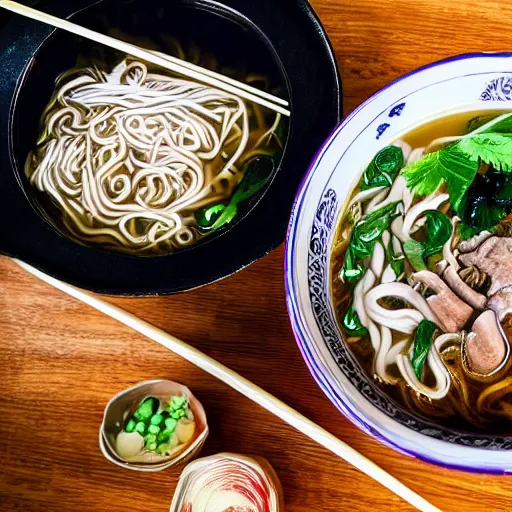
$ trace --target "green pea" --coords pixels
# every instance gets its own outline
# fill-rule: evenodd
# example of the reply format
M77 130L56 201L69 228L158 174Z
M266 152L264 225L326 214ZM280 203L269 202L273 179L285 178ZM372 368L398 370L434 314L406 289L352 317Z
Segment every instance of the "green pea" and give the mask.
M153 434L147 434L144 438L145 440L145 444L146 448L150 449L149 446L157 441L157 436Z
M137 423L135 427L135 431L142 435L144 435L146 430L146 426L144 422L141 421Z
M160 425L164 420L164 416L163 418L162 414L156 414L152 416L150 421L151 425Z
M150 425L148 428L148 432L152 434L158 434L160 431L161 430L159 426L155 425Z
M130 433L134 431L137 423L132 419L130 419L126 425L125 430L128 433Z
M154 442L149 445L148 444L148 448L151 452L152 451L156 450L157 446L157 444L158 443Z
M177 420L173 418L168 418L165 420L165 424L166 428L172 431L174 431L177 425Z
M174 432L169 429L165 429L158 434L158 442L162 443L163 442L167 442L170 438L170 437L173 433Z
M155 451L159 454L167 454L169 451L169 444L167 443L162 443L158 445Z

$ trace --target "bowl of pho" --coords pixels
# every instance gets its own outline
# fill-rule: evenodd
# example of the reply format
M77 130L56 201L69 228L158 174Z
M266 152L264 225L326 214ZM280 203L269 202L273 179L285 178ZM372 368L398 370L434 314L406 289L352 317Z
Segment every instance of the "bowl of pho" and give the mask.
M0 137L5 142L0 177L8 223L0 229L0 252L23 260L64 281L104 294L147 295L179 292L208 284L235 272L271 251L283 241L296 189L319 144L339 121L341 100L338 72L328 40L308 2L297 0L275 5L271 0L255 4L238 0L174 0L163 3L157 0L83 0L79 2L30 2L33 7L160 55L175 57L256 89L287 104L290 116L199 79L190 78L74 35L13 14L0 32L0 62L8 72L2 81Z
M483 472L505 473L512 470L512 330L512 72L509 54L470 54L438 62L402 77L373 96L346 118L325 143L301 186L291 220L286 252L286 277L288 308L295 337L312 374L333 404L361 429L399 452L445 466Z

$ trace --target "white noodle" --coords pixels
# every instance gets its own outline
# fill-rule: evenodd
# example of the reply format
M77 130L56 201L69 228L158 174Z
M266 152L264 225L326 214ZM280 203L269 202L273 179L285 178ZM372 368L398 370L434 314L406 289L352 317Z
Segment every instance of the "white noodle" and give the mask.
M422 295L417 292L410 286L404 283L388 283L379 285L368 292L364 299L364 306L369 319L377 323L402 333L411 334L416 328L421 321L425 318L439 324L439 321ZM406 308L395 310L389 310L379 305L378 301L386 297L390 297L401 298L416 309Z
M124 61L109 74L90 69L80 71L87 75L69 80L70 72L61 78L58 89L44 115L45 128L38 149L27 161L26 172L31 182L40 190L49 194L62 213L65 226L77 239L96 240L134 252L151 250L163 243L169 249L190 245L198 237L189 224L194 221L191 212L200 207L226 197L237 183L235 165L245 151L249 140L248 112L245 103L237 96L197 83L150 73L144 63ZM214 175L209 167L212 161L218 162ZM227 157L225 150L227 143L232 149Z
M410 233L414 223L417 218L426 211L437 210L441 204L449 200L449 194L439 194L436 192L412 207L404 217L402 231L403 240L410 240Z

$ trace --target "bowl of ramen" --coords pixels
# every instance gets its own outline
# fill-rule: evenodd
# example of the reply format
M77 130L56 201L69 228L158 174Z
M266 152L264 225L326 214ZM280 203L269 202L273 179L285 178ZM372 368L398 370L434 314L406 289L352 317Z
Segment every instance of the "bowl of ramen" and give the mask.
M317 147L339 120L341 99L338 72L327 37L307 1L297 0L277 5L270 1L253 3L236 0L173 0L164 4L156 0L84 0L80 2L30 2L34 6L75 23L154 52L176 57L255 88L288 104L289 117L237 94L179 75L104 46L15 15L0 32L1 66L8 71L0 82L2 118L0 136L4 143L0 179L5 200L1 208L10 220L0 230L0 252L18 258L66 282L101 293L128 295L147 295L180 292L215 281L241 269L272 250L283 241L295 191Z
M512 258L512 73L509 54L470 54L438 62L404 76L377 93L348 116L322 147L301 186L291 220L286 251L286 279L288 308L295 337L313 376L336 407L361 429L397 451L444 466L484 472L506 473L512 470L512 358L511 354Z

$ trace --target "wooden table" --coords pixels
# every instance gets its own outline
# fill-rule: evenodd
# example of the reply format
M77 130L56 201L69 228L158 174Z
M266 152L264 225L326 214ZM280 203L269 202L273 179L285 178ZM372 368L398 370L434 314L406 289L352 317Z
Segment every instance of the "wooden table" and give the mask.
M2 378L0 392L0 507L1 511L167 512L180 470L171 470L156 474L135 474L108 463L100 454L97 437L104 407L111 396L141 380L166 377L188 384L202 400L210 417L211 431L203 455L224 451L263 455L273 464L283 484L288 512L393 511L410 510L409 506L373 481L216 380L148 340L31 277L5 258L0 260L0 365ZM512 511L512 482L509 477L475 475L441 469L398 454L364 435L335 409L312 380L301 358L288 324L283 283L283 251L282 247L253 266L217 284L179 296L147 299L116 299L111 301L185 340L257 383L353 446L445 511ZM345 0L313 0L313 4L332 39L344 81L346 114L391 80L419 66L458 53L477 51L505 51L512 48L512 33L497 25L497 12L507 15L507 5L497 0Z

